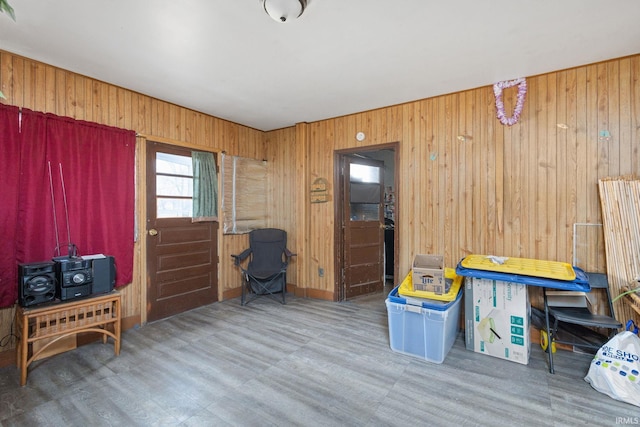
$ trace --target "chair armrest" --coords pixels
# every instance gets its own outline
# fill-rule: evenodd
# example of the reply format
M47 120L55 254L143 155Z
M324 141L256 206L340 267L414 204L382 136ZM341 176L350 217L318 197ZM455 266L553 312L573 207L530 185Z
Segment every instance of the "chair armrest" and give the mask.
M239 254L234 255L232 254L231 256L234 260L234 265L238 266L243 261L252 253L252 249L248 248Z

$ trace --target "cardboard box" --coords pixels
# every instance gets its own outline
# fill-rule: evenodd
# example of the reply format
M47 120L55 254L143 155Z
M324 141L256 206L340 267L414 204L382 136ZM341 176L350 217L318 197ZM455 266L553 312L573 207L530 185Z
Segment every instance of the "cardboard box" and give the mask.
M527 287L523 284L473 277L465 277L465 341L466 349L522 364L528 364L530 353L530 304Z
M433 292L437 294L443 294L447 293L445 276L444 271L444 257L441 255L433 255L417 254L414 258L412 269L412 282L414 291L422 291Z

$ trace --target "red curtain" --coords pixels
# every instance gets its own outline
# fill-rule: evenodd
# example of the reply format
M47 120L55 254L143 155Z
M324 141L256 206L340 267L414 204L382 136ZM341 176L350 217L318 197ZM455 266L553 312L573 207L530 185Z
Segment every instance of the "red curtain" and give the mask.
M0 246L0 307L10 306L15 302L17 294L17 269L15 247L17 219L17 210L19 189L20 165L19 120L19 108L0 104L0 171L2 171L2 180L0 184L0 232L4 241Z
M116 287L131 283L133 271L134 219L135 191L134 187L135 132L23 109L19 139L20 155L6 161L19 164L18 194L13 208L16 212L15 258L11 267L14 271L11 286L5 286L2 278L0 294L9 297L0 299L0 307L13 304L17 296L17 264L45 261L59 255L67 255L70 243L76 246L78 255L103 254L114 256L117 268Z

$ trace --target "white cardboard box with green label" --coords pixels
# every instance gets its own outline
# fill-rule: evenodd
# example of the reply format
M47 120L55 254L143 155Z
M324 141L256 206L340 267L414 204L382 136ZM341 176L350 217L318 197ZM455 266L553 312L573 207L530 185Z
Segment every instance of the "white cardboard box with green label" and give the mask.
M465 277L465 339L466 349L523 364L528 364L530 353L530 304L526 285L498 280L473 277Z

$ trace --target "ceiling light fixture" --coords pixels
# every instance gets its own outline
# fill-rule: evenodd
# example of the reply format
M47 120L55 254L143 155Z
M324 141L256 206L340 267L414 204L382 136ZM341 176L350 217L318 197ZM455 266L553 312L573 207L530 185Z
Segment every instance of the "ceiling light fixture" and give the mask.
M275 21L284 23L297 18L304 12L307 4L307 0L261 0L265 11Z

